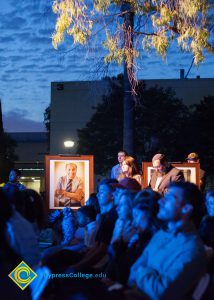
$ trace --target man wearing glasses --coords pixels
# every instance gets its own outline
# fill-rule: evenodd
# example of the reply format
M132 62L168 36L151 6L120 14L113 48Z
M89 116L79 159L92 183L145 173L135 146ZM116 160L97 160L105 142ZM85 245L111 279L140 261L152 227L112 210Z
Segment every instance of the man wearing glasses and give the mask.
M153 167L155 170L152 175L151 180L149 185L153 190L158 192L162 195L164 194L167 189L168 185L172 182L177 182L184 181L184 176L181 170L178 169L172 166L167 160L164 154L156 154L152 159L152 163Z

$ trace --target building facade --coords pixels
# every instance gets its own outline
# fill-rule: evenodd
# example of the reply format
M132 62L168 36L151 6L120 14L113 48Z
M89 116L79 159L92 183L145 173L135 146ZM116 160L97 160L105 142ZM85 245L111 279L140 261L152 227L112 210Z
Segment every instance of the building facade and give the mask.
M48 137L46 132L10 132L12 133L7 133L12 139L16 141L15 155L19 158L15 161L15 168L19 169L22 173L21 178L21 182L28 188L36 190L38 192L44 192L45 188L44 180L45 180L44 158L47 153L48 155Z

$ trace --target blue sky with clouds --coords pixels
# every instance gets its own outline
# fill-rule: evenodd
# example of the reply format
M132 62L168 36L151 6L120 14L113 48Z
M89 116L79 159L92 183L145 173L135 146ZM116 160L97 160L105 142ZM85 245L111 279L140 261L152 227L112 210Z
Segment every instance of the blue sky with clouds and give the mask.
M50 102L50 85L52 81L70 81L91 80L98 79L106 75L115 75L121 72L123 69L112 65L106 74L102 62L103 52L100 46L95 42L85 49L76 46L72 46L72 41L67 38L65 43L59 47L57 52L53 47L51 41L51 36L54 30L55 20L55 15L51 12L52 0L1 0L0 21L0 97L2 104L4 126L6 131L39 131L44 130L43 121L43 112ZM192 59L192 55L182 53L173 45L168 53L165 62L153 52L149 54L142 53L141 59L139 65L138 78L151 79L159 78L163 79L179 77L179 69L183 68L187 71ZM210 55L206 54L205 62L198 67L192 67L189 77L190 79L199 75L204 78L214 77L214 55Z

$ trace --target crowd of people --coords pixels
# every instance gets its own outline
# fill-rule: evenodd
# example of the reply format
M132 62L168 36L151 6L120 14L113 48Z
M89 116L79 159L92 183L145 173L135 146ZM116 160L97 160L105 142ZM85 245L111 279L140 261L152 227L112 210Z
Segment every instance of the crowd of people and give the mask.
M118 151L118 164L112 168L111 178L103 179L99 184L97 193L91 194L85 205L77 209L68 207L50 212L47 224L41 196L35 191L27 189L19 182L20 174L19 170L12 170L9 176L9 181L0 191L0 258L1 262L0 275L2 293L9 299L45 299L49 300L62 299L99 299L132 300L136 299L167 300L200 299L205 300L212 299L214 291L214 189L204 190L204 172L201 177L201 191L195 184L185 181L183 173L169 163L164 154L155 154L152 160L154 171L148 186L142 187L142 175L139 171L135 160L124 151ZM22 261L26 262L37 274L37 278L22 292L7 275ZM45 249L41 248L41 236L49 227L51 234L51 245ZM200 159L195 153L191 153L186 160ZM51 281L51 274L65 274ZM78 278L65 279L66 275L76 274ZM80 278L79 274L91 275L90 279Z

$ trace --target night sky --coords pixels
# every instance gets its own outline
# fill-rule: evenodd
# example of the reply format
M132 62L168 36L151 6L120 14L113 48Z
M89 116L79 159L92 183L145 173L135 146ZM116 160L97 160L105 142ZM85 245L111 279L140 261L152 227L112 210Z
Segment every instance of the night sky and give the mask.
M6 131L43 131L43 112L50 102L50 83L53 81L75 81L99 79L106 75L116 75L122 72L122 68L112 65L107 74L102 62L102 58L104 53L99 43L95 43L86 48L74 47L71 39L67 39L57 52L53 47L51 41L51 36L54 30L55 18L51 8L52 0L1 0L0 21L0 97L2 104L4 127ZM140 68L138 74L138 79L156 79L179 78L179 69L184 68L187 72L192 60L192 55L182 53L173 45L169 51L165 62L153 52L149 54L142 53L140 62L138 63ZM198 67L193 67L188 78L193 78L199 75L203 78L210 78L214 77L214 55L210 55L206 54L205 62Z

